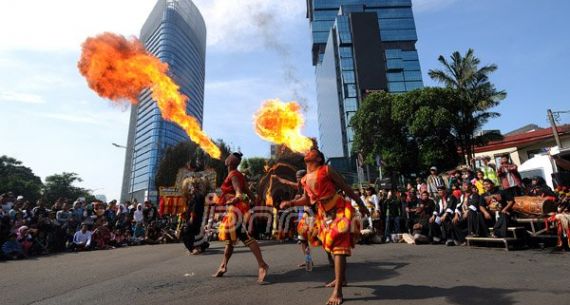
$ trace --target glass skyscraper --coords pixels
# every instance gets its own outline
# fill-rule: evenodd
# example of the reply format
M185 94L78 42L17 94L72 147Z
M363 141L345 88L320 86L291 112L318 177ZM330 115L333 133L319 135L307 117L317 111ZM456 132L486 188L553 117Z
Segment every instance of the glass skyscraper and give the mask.
M189 98L186 111L202 124L204 95L206 38L206 28L204 20L200 12L191 0L159 0L152 11L142 28L140 38L148 52L156 56L162 61L169 65L169 74L180 87L180 91ZM135 198L140 202L148 198L154 200L156 196L155 176L162 154L166 148L190 139L185 132L175 124L162 119L159 109L150 96L150 91L146 90L140 94L138 105L132 107L130 120L121 201Z
M396 93L406 92L423 87L420 65L415 45L417 38L411 0L307 0L307 16L311 25L313 43L312 46L313 64L316 68L319 133L319 146L334 167L344 172L354 172L354 157L352 153L353 131L349 122L368 92L380 90Z

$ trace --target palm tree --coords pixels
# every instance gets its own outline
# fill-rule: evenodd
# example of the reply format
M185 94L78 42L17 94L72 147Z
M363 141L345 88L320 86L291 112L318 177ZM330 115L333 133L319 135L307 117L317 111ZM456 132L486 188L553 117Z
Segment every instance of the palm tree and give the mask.
M489 119L499 117L500 113L488 111L497 105L506 98L506 92L502 90L498 91L495 87L489 80L489 75L498 69L497 65L493 64L479 67L480 61L474 54L473 49L469 49L464 56L457 51L452 54L449 62L444 56L440 55L438 60L443 66L443 70L430 70L428 74L432 79L437 81L456 92L457 98L457 109L454 109L457 114L456 122L454 127L459 146L466 159L466 163L473 158L475 145L484 145L490 140L496 139L501 136L496 133L488 133L477 136L474 134L480 130Z

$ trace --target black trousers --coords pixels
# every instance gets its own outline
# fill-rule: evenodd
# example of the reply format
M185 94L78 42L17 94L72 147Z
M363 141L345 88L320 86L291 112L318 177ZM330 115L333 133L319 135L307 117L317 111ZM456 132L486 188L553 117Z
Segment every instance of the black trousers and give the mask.
M442 230L442 240L451 240L460 241L460 242L464 241L464 236L460 229L458 225L454 224L450 218L449 217L441 224Z
M501 213L500 212L499 217L493 227L494 229L494 233L496 237L507 237L507 230L510 223L511 217L507 214Z
M470 210L469 210L467 215L467 232L469 235L485 237L489 236L489 231L486 223L482 213Z

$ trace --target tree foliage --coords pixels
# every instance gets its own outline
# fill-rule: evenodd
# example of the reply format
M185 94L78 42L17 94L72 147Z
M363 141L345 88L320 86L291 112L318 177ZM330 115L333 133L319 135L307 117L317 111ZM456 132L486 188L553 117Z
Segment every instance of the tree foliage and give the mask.
M43 185L41 179L33 173L32 169L22 165L22 162L10 157L4 155L0 157L0 194L8 192L13 192L16 196L21 195L27 200L29 200L33 202L39 198L41 194L41 190Z
M257 180L265 173L265 168L268 163L267 159L259 157L250 158L244 159L240 165L240 170L246 174L250 179Z
M85 197L87 200L95 198L91 194L89 190L73 185L78 182L82 182L82 179L75 173L64 172L60 174L56 174L46 177L45 182L43 198L49 203L53 203L59 198L64 198L70 201L75 200L80 197Z
M155 181L157 188L160 186L171 186L175 184L178 170L186 165L197 171L202 171L206 169L212 169L216 171L218 185L220 185L227 174L227 170L224 164L225 158L230 154L230 150L223 140L218 140L217 143L222 152L221 160L213 159L202 150L194 143L189 141L180 143L172 147L167 148L164 153L162 158L159 163Z
M483 126L489 119L499 117L500 113L489 111L490 109L497 106L507 95L505 91L498 91L489 79L489 75L498 69L497 65L493 64L480 67L480 61L474 54L473 49L469 49L464 56L457 51L452 54L449 61L442 55L438 59L442 65L443 69L430 70L428 74L433 79L441 83L454 92L457 109L457 117L454 128L459 146L470 161L474 154L474 149L476 145L484 145L490 140L500 138L500 135L493 133L489 133L477 136L476 132L481 130Z
M432 165L447 168L455 166L459 160L453 130L453 122L455 118L453 91L441 88L426 88L402 94L391 94L384 92L379 92L371 94L364 99L351 122L355 133L354 144L354 150L362 152L368 162L372 163L376 156L381 156L385 169L389 172L397 172L403 174L415 173Z

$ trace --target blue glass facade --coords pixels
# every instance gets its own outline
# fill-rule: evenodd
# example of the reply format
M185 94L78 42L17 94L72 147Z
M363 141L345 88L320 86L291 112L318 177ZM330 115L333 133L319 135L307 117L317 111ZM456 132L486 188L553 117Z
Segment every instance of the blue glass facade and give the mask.
M420 65L415 45L417 38L411 0L307 0L307 15L310 21L313 40L312 48L313 56L313 63L316 67L317 85L317 99L319 119L319 144L325 155L334 163L337 158L345 165L340 168L352 167L346 159L350 159L354 134L349 124L361 101L369 90L382 90L395 93L406 92L423 87ZM340 124L332 123L332 119ZM340 128L332 128L338 124Z
M204 21L200 13L191 0L159 0L142 28L140 37L148 51L169 65L169 74L180 87L180 91L189 98L186 111L202 124L205 73L206 29ZM155 178L157 169L162 153L166 148L190 140L185 132L175 124L163 120L156 104L150 96L150 91L146 90L139 97L139 104L131 110L137 114L131 115L131 119L127 149L126 167L130 164L129 177L123 177L129 181L128 186L128 198L136 198L139 202L146 199L146 195L151 195L156 191Z

